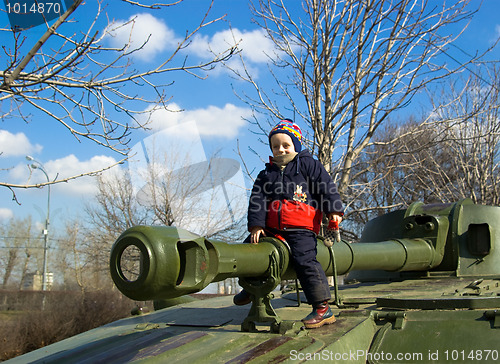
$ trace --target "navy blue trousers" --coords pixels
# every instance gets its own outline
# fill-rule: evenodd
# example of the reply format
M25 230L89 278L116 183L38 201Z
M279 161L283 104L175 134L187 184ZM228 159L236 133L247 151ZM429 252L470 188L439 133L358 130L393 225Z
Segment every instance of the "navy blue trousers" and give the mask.
M330 291L326 275L321 265L317 260L317 243L316 236L312 231L304 230L299 230L295 231L275 231L286 240L290 247L291 253L291 260L294 268L307 300L311 304L322 302L331 298ZM246 237L245 243L250 242L250 237ZM270 231L266 227L266 232Z

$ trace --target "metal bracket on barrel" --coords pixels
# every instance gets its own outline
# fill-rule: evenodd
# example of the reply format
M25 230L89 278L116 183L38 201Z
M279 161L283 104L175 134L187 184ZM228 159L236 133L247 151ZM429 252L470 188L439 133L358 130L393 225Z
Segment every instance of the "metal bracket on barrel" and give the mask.
M243 322L241 326L241 331L252 332L258 331L256 329L256 323L270 323L271 327L271 332L279 332L279 327L282 321L277 314L272 306L270 301L274 297L271 292L276 288L280 281L279 266L279 258L276 252L273 252L270 257L269 276L262 278L239 278L239 284L251 295L252 305L248 315Z
M281 281L280 268L280 258L278 252L273 252L270 257L269 273L267 277L260 278L239 278L239 284L250 294L252 301L252 305L247 316L241 325L241 330L245 332L257 332L256 323L270 323L270 332L275 333L285 334L292 331L299 331L302 324L298 322L282 320L277 314L271 304L271 299L275 297L271 292L276 288Z

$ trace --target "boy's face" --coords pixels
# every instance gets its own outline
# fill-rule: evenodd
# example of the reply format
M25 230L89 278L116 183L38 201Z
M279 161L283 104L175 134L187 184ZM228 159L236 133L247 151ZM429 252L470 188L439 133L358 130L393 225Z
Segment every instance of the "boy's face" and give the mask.
M291 138L289 135L282 133L278 133L271 136L271 146L272 152L274 157L295 152L295 149Z

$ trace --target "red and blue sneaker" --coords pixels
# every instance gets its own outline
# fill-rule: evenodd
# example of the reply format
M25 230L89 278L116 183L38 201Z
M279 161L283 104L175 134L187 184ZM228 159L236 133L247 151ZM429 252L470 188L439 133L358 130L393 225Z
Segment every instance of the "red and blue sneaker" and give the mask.
M333 324L336 320L326 300L318 304L315 304L311 313L302 320L306 328L310 329L314 328L318 328L326 324Z

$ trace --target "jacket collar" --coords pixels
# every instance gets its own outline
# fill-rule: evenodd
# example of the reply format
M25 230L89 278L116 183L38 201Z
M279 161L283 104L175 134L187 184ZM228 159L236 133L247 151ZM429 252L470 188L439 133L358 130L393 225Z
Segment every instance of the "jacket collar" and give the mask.
M295 174L298 174L300 169L300 159L305 157L307 158L308 157L312 158L312 156L308 150L304 149L296 155L295 156L289 163L290 164L296 162L296 169ZM269 169L275 168L278 170L280 170L279 166L275 163L273 163L272 156L269 156L269 163L266 163L266 170Z

